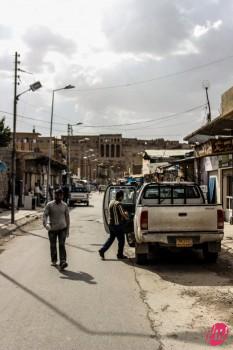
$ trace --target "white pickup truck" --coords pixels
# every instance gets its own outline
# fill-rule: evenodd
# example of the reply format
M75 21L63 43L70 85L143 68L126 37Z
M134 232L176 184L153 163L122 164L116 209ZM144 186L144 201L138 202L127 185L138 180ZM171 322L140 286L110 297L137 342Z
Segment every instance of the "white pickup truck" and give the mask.
M70 190L68 204L69 202L69 206L74 206L75 203L83 203L87 205L85 206L89 206L89 193L86 187L84 186L72 186Z
M224 232L224 213L220 205L206 204L203 194L199 186L193 183L184 182L178 183L162 183L149 183L144 185L137 196L131 196L135 201L134 207L132 202L127 204L127 195L123 201L123 207L129 211L134 228L128 224L126 232L128 241L131 246L135 245L136 261L140 264L146 263L148 255L154 248L165 247L179 249L195 248L203 250L204 258L209 262L215 262L221 249L221 242ZM118 190L113 186L109 186L105 193L104 202L104 217L105 227L107 230L107 204L112 196L113 191ZM129 190L128 186L122 187L121 188L124 192Z

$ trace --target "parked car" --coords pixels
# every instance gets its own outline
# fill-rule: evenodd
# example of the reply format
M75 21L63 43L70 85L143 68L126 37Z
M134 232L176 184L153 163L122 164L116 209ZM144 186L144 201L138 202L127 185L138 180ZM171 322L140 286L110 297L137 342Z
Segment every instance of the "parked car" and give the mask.
M131 246L135 245L136 260L140 264L146 263L148 254L153 248L165 247L175 249L184 249L191 248L202 249L204 257L208 262L216 262L219 253L221 249L221 243L224 233L224 214L221 205L207 204L200 188L197 184L185 182L177 183L162 183L149 183L144 185L137 196L139 198L134 197L135 201L129 204L127 201L122 203L125 210L130 210L131 218L131 223L127 229L127 239ZM103 216L106 230L108 230L108 205L113 193L113 191L118 189L111 186L105 192L103 208ZM128 187L120 187L125 192Z
M77 187L76 186L72 186L69 195L69 206L73 206L76 203L83 203L89 206L89 193L86 187L85 186L81 186Z

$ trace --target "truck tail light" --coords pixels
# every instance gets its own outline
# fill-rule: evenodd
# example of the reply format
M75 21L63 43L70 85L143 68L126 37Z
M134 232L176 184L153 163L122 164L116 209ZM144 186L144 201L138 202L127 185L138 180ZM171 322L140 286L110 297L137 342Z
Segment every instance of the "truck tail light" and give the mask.
M222 209L218 209L217 212L217 228L220 229L224 229L224 211Z
M148 211L142 211L140 221L141 229L144 230L148 230Z

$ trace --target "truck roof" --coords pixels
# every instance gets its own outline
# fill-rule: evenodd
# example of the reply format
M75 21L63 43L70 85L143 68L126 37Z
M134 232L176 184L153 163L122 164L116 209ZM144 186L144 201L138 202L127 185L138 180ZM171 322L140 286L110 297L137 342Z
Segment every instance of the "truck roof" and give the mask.
M149 184L158 185L185 185L183 186L192 185L198 185L194 182L189 182L185 181L177 182L173 181L175 182L167 182L169 181L164 182L158 181L160 182L153 182L144 184L147 185L151 185Z

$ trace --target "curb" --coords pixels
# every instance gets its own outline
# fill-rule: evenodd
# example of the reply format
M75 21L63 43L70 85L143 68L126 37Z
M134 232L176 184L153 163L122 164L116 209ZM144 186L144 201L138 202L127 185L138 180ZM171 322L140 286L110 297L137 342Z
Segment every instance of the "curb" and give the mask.
M44 212L36 212L35 214L31 214L17 220L15 224L9 224L5 225L0 228L0 237L3 237L9 235L13 232L17 230L19 228L40 218L42 217L43 213Z

